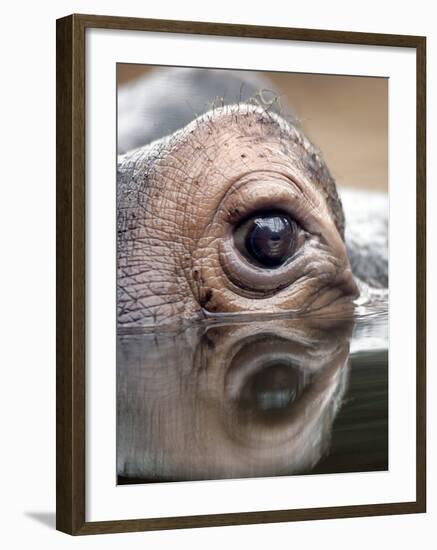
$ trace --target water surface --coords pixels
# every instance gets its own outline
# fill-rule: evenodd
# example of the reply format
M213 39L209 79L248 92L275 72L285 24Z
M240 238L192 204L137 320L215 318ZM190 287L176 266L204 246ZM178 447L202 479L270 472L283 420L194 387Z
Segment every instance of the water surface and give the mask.
M365 309L352 320L322 318L245 320L198 325L178 330L161 330L119 335L117 347L117 467L118 483L139 483L385 470L388 466L388 324L386 312Z

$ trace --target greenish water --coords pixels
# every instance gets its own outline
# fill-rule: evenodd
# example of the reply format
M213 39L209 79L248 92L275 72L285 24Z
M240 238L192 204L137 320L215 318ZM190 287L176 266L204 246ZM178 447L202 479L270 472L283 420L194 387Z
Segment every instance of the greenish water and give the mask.
M388 321L386 312L367 311L352 320L312 318L300 319L273 319L192 326L180 331L151 331L140 334L119 334L117 348L117 471L119 483L135 483L387 470L388 466Z

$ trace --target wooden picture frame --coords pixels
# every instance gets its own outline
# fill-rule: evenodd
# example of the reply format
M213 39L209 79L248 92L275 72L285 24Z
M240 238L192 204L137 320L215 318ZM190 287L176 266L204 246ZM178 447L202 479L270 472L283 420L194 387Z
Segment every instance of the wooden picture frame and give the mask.
M57 457L57 530L74 535L279 522L426 512L426 332L426 270L426 41L425 37L272 27L86 15L71 15L57 21L57 201ZM413 49L416 53L416 120L417 264L417 276L416 437L416 499L409 502L390 503L299 509L103 521L86 521L86 480L85 461L86 401L85 397L86 357L85 351L86 283L85 259L86 253L85 213L86 201L85 173L86 161L85 132L85 80L86 30L91 28L236 37L393 47Z

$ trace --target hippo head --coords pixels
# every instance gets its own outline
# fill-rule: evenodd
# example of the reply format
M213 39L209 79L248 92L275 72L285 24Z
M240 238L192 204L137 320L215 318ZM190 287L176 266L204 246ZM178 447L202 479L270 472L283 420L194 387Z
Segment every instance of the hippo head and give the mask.
M174 134L120 157L118 165L117 221L118 225L117 265L118 325L139 327L197 319L210 315L241 313L273 313L286 312L299 315L330 311L351 311L358 292L350 267L344 242L344 216L334 181L319 153L296 125L256 105L240 104L213 109Z

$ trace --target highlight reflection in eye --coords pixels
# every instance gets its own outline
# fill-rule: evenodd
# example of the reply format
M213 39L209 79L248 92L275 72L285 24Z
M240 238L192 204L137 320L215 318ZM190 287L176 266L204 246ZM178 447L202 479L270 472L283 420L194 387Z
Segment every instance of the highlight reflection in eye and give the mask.
M273 269L282 265L293 255L296 247L296 238L297 228L296 224L290 217L283 213L279 212L266 212L252 217L240 224L235 231L234 237L234 241L237 248L242 255L251 262L262 267Z

